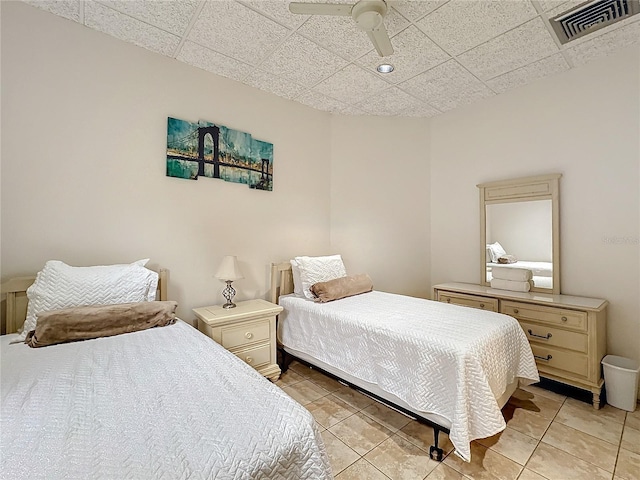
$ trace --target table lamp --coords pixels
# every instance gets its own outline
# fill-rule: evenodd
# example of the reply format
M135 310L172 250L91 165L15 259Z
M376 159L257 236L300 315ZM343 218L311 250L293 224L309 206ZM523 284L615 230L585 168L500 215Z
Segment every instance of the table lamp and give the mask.
M226 286L222 293L227 302L222 307L227 309L237 307L232 301L236 293L235 289L232 286L232 281L244 278L238 264L237 257L232 255L226 255L223 259L215 275L215 277L226 282Z

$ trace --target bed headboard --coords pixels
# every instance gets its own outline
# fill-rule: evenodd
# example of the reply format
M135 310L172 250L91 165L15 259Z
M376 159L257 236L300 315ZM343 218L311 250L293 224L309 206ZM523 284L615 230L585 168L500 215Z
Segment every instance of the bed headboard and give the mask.
M275 263L271 263L271 284L269 300L273 303L278 304L278 296L293 293L294 289L293 276L290 262Z
M3 322L6 330L2 333L16 333L23 323L26 317L27 305L27 299L26 290L32 285L35 280L36 276L28 276L26 277L17 277L9 280L1 285L1 293L6 296L5 303ZM159 269L158 272L159 277L157 289L156 298L160 300L167 300L167 294L168 272L166 269Z

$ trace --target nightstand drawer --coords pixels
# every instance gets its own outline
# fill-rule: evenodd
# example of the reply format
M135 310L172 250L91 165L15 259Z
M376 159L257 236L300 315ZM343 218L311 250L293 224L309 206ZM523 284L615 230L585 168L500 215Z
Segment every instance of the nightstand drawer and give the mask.
M228 349L263 341L268 341L270 337L270 320L265 320L243 324L239 326L232 326L221 329L221 342L222 346Z
M582 354L561 351L551 348L531 344L531 348L540 372L549 371L549 369L556 369L571 373L583 377L587 377L589 372L588 357Z
M584 353L588 352L588 338L587 334L559 329L544 325L536 324L531 324L521 321L520 324L530 342L539 344L559 347Z
M438 292L438 301L458 305L474 308L497 312L498 310L498 300L496 299L470 295L458 294L454 294Z
M519 320L541 322L576 330L583 331L587 331L587 313L583 311L577 311L522 303L503 301L501 305L501 312L514 317Z
M251 366L257 368L263 365L271 363L271 351L270 344L263 344L265 345L258 346L240 351L241 352L235 352L235 355Z

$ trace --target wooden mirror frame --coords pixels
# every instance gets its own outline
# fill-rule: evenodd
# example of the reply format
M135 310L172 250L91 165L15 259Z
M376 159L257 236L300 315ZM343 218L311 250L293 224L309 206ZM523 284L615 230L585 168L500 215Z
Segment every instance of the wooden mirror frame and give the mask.
M529 177L491 182L478 184L480 196L480 247L481 285L490 286L490 282L487 282L486 265L486 205L542 200L551 200L552 214L552 260L553 264L552 281L552 288L532 287L531 292L542 292L560 294L560 259L559 196L559 180L562 174L551 174L549 175Z

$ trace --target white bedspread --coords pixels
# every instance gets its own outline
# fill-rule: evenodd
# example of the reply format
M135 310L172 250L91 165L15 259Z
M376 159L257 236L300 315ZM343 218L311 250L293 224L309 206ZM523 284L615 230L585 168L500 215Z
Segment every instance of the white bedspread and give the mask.
M376 384L383 390L397 396L417 411L437 414L451 421L450 438L458 453L464 460L470 460L470 441L490 436L503 430L506 426L496 398L503 394L509 384L519 377L524 385L539 381L538 371L527 339L516 320L506 315L415 298L375 291L323 304L293 296L281 296L279 302L284 308L279 324L280 339L285 346L304 352L359 379Z
M7 345L15 335L5 335L0 340L2 373L1 450L0 477L8 479L252 479L332 479L322 441L311 414L251 368L193 328L178 321L175 325L112 337L34 349L22 344Z

